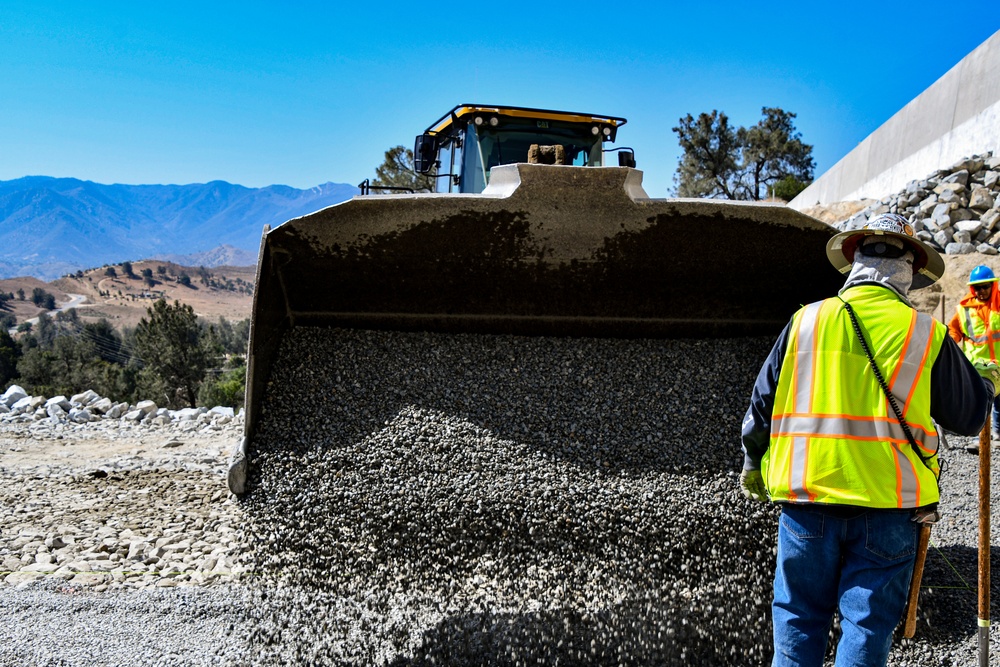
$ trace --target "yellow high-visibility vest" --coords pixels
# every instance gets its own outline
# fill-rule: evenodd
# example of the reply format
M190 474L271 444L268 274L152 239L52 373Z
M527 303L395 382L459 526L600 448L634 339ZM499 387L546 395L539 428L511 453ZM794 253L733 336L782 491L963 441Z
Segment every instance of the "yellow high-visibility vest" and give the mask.
M964 337L961 345L963 353L971 361L988 361L998 362L997 348L1000 348L1000 313L990 309L988 322L984 321L980 316L975 307L960 304L957 309L960 326Z
M919 508L939 501L938 435L930 414L931 370L948 330L931 316L916 312L887 288L865 285L850 288L841 295L854 308L878 366L922 453L916 454L874 374L841 298L831 298L802 307L794 317L776 391L769 447L762 460L762 473L772 500L884 508Z

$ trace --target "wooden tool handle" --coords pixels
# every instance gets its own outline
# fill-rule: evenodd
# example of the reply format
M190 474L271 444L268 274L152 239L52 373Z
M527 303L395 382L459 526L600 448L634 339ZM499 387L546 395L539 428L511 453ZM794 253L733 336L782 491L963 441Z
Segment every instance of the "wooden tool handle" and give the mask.
M990 416L988 412L986 423L980 436L979 467L979 532L978 545L979 549L978 558L979 577L978 596L978 612L980 621L990 622L990 556L991 536L990 519L991 461L991 431Z
M922 576L928 548L931 529L931 524L921 524L920 528L917 551L910 586L904 630L904 637L912 638L915 633L917 605Z

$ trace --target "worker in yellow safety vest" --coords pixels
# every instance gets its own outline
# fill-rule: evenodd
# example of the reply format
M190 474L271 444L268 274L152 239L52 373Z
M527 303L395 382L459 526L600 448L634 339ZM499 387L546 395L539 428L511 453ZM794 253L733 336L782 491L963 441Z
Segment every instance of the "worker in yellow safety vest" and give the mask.
M979 433L1000 383L1000 368L986 362L974 367L947 333L945 325L914 309L908 300L908 290L927 287L945 272L942 256L917 237L906 219L893 213L873 216L863 228L837 233L827 244L827 259L848 278L837 296L801 307L779 336L756 379L742 429L744 461L740 485L745 497L780 505L772 608L774 667L822 665L834 612L843 618L836 653L837 666L885 666L893 633L904 609L917 546L919 523L936 521L939 496L938 426L968 437Z
M973 362L988 362L997 363L1000 350L1000 290L996 289L997 278L989 266L979 265L971 271L968 283L969 293L958 304L956 313L949 323L949 334L959 344L966 356ZM994 398L992 413L992 439L1000 439L1000 398Z

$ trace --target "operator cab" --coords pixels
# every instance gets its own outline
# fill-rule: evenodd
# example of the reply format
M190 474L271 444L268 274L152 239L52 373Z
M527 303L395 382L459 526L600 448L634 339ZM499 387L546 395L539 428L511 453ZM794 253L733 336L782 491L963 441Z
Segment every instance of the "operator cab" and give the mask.
M519 107L496 107L465 104L457 106L415 138L414 167L421 174L436 174L436 191L446 193L481 193L489 183L490 168L502 164L538 162L590 167L604 166L604 142L614 142L618 128L627 122L624 118ZM634 155L630 148L619 148L619 166L635 167Z

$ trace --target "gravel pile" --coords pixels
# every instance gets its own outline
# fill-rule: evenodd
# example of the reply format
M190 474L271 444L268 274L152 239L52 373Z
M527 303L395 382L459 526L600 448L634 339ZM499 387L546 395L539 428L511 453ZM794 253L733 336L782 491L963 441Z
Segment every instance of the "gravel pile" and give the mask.
M27 586L0 588L0 665L7 667L171 667L178 666L205 667L234 666L249 667L261 664L252 660L252 631L245 624L248 603L243 590L218 587L153 588L127 592L113 589L99 594L86 587L70 586L55 579L47 579Z
M0 664L85 665L113 664L214 665L483 665L561 664L766 665L770 655L770 594L777 516L775 508L745 501L738 491L739 427L754 377L773 341L760 338L708 341L556 339L296 329L284 339L251 455L249 491L233 508L239 513L237 578L223 582L190 576L181 587L103 590L43 579L1 589ZM890 665L969 665L976 659L977 457L965 450L973 440L951 437L942 520L932 537L916 639L895 640ZM175 495L160 513L183 516L189 508Z
M649 664L727 663L737 655L760 656L765 645L746 632L747 621L764 623L768 602L762 592L735 600L731 590L752 587L771 566L773 511L747 505L735 490L735 438L752 379L745 369L764 357L771 342L639 341L405 334L297 329L285 342L265 403L246 504L248 534L257 560L249 567L273 581L281 601L277 616L263 609L257 627L282 650L291 638L301 652L293 661L342 660L358 664L410 661L444 664L587 662ZM284 608L303 610L290 618Z
M533 339L497 336L445 336L299 329L285 341L257 439L245 511L254 569L272 591L268 605L256 605L254 625L266 640L260 655L266 663L429 664L574 664L763 665L770 653L769 601L777 512L744 500L737 490L739 425L757 369L772 343L770 339L691 341ZM955 487L935 542L972 588L929 591L918 641L898 645L894 664L968 664L975 642L975 456L956 449L949 483ZM954 581L953 573L931 557L926 581Z

